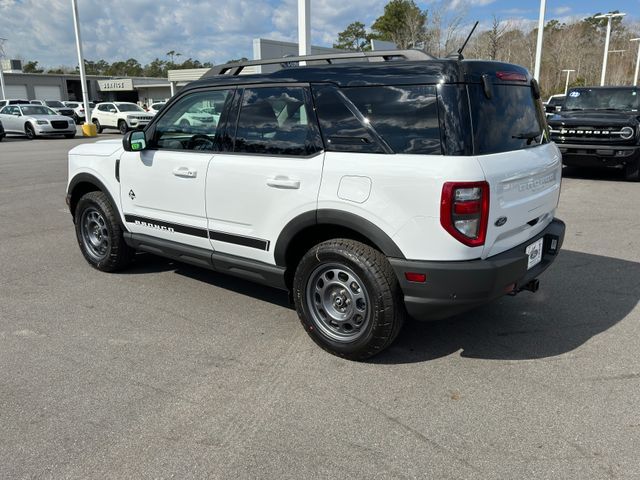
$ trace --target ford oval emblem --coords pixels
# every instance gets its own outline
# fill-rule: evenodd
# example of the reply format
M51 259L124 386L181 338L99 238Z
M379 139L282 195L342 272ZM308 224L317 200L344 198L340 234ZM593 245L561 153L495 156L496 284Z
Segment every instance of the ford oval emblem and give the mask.
M504 225L507 221L507 217L501 216L503 217L499 217L495 222L495 226L500 227Z

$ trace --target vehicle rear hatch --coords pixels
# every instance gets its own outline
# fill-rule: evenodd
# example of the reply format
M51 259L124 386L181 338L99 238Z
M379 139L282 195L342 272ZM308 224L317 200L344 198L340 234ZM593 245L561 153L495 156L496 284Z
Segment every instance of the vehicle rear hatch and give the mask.
M527 242L543 230L553 219L559 198L562 163L559 150L549 139L542 105L536 92L537 87L525 69L512 65L480 62L484 67L484 73L472 76L480 81L468 84L473 136L473 149L490 186L490 204L486 239L482 257L490 257Z

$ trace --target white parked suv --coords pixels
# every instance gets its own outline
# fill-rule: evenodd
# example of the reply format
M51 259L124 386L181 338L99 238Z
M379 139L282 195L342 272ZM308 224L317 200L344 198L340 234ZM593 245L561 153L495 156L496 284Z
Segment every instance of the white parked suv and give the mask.
M128 102L104 102L96 104L91 113L92 122L96 125L99 134L106 128L118 129L123 135L132 129L140 129L146 126L152 120L153 116L136 104Z
M434 58L417 51L337 53L343 63L285 68L265 75L238 75L243 68L256 62L218 67L174 96L143 131L130 132L122 139L79 145L70 152L67 198L81 251L89 263L100 271L117 271L131 264L137 251L150 252L289 291L304 328L317 344L333 354L360 361L384 350L397 335L407 314L421 320L441 319L462 312L504 295L538 290L538 276L555 260L564 239L564 223L555 218L561 184L561 156L555 144L550 143L537 84L523 67L504 63ZM180 120L205 108L215 122L186 126ZM405 61L345 62L349 57L392 59ZM304 57L323 61L325 56Z

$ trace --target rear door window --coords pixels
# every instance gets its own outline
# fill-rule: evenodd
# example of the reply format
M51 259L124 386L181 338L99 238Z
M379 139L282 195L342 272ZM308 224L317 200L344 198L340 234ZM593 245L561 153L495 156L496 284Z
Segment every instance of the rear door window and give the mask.
M311 116L306 97L304 87L265 87L263 88L248 88L244 90L240 112L238 119L233 151L258 154L297 156L306 156L314 154L321 150L317 130L314 126L315 119Z
M492 84L490 98L485 93L483 86L479 84L469 84L468 89L470 98L473 130L474 149L476 154L483 155L518 150L532 147L548 142L547 134L539 101L534 99L533 91L530 85Z

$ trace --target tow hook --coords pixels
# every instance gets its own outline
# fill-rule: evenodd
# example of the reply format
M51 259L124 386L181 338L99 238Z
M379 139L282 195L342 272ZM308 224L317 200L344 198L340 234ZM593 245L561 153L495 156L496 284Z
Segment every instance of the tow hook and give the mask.
M529 291L533 293L537 292L539 288L539 280L537 279L533 279L524 285L520 287L515 288L508 293L508 295L513 296L517 295L519 293L524 290Z

